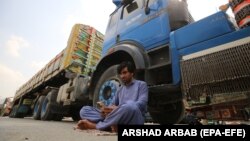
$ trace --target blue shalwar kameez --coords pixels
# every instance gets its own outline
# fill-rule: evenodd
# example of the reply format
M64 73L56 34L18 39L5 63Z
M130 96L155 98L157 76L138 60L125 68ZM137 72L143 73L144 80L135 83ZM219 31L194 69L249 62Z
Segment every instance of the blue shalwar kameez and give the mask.
M139 125L144 124L144 113L145 115L148 99L148 90L147 85L145 82L133 79L131 83L130 84L121 86L113 99L112 104L117 106L119 106L104 118L101 115L100 110L94 107L88 106L84 106L80 111L80 115L82 119L86 119L92 122L96 123L96 128L100 130L105 130L109 128L114 125Z

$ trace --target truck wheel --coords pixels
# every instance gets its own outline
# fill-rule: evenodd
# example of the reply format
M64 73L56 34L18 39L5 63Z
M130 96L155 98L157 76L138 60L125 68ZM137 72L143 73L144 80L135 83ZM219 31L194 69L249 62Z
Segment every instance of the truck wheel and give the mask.
M38 120L40 119L41 112L42 104L45 98L45 96L40 96L38 100L35 105L33 112L33 119Z
M53 120L56 121L61 121L63 119L63 115L61 114L54 114L53 116Z
M71 116L74 121L79 121L81 118L79 112L77 113L72 113Z
M117 69L118 65L114 65L109 68L103 73L98 81L94 91L94 95L93 104L96 108L97 106L97 102L100 101L101 101L107 106L112 103L112 98L115 96L116 92L118 89L121 83L121 81L118 76L117 71Z
M155 122L157 122L161 124L173 124L178 123L183 119L184 115L184 105L183 101L178 101L174 103L162 104L157 104L157 106L151 107L149 105L148 109L150 113L150 114Z
M45 98L42 105L41 112L41 120L52 120L54 116L53 111L52 113L52 109L54 105L56 100L56 96L58 92L57 90L51 90Z
M11 111L11 116L9 117L18 118L24 118L25 115L26 114L21 111L24 109L26 110L27 108L27 106L23 105L17 106L19 105L15 105L13 108L12 113Z
M79 121L81 119L80 114L80 112L81 108L72 108L70 111L71 116L74 121Z
M12 109L10 114L9 117L14 118L16 114L17 109L17 105L15 105Z

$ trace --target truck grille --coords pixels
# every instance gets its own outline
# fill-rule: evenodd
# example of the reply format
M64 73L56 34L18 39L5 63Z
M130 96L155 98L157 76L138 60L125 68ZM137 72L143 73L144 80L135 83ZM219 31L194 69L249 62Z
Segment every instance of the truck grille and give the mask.
M183 85L183 91L187 94L187 98L196 101L200 101L201 97L211 97L217 94L250 91L250 42L247 43L223 50L194 58L189 59L181 61L181 69Z

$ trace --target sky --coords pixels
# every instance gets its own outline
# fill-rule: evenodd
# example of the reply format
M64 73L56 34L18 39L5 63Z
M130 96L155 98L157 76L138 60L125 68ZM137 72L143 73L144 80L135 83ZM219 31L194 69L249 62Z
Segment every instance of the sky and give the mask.
M104 34L109 19L109 15L115 10L115 6L112 2L112 0L0 0L0 99L7 97L13 97L17 89L39 71L43 67L62 50L66 47L67 42L72 26L77 23L86 24L95 28ZM189 10L196 21L204 17L212 14L216 12L221 4L225 4L228 0L188 0Z

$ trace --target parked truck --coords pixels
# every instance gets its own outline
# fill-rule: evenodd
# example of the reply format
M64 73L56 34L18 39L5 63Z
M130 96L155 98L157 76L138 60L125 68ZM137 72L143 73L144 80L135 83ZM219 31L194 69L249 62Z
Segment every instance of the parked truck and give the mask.
M10 115L12 117L19 117L21 118L28 115L32 115L34 119L51 120L61 120L65 116L71 116L75 120L79 120L79 115L78 113L83 104L89 104L85 100L84 95L80 95L85 91L84 85L87 85L86 81L88 80L91 73L99 60L101 56L103 39L103 34L92 27L87 25L79 24L73 25L73 27L67 43L67 47L63 50L55 57L44 67L37 73L27 82L17 90L15 95L14 100L12 111Z
M67 115L66 108L77 100L81 101L79 107L85 105L90 105L97 106L97 101L102 101L107 105L109 105L117 90L122 83L116 71L117 65L123 61L131 61L136 68L135 76L136 78L147 82L149 89L149 95L148 110L153 120L162 124L171 124L180 122L183 119L186 109L198 114L201 118L226 120L231 119L245 119L249 116L246 112L250 105L250 53L249 0L233 0L229 3L235 14L237 25L235 25L226 13L221 11L195 22L188 10L188 6L186 0L112 0L116 7L115 11L110 15L110 19L105 34L102 51L102 57L95 66L90 76L82 76L77 73L66 73L70 82L59 80L54 81L61 84L52 87L48 84L39 92L28 86L31 92L27 93L25 92L15 97L17 109L22 109L22 101L31 97L40 108L41 112L35 108L29 107L34 110L33 115L41 113L41 118L44 119L42 115L45 112L57 115ZM50 105L60 105L54 108ZM79 111L71 112L77 115Z
M8 116L9 115L11 110L11 105L13 104L11 104L13 100L13 97L8 97L4 99L0 102L0 116Z

